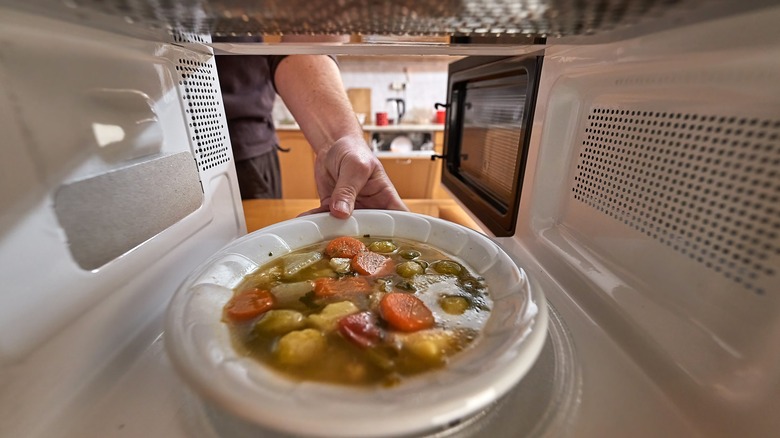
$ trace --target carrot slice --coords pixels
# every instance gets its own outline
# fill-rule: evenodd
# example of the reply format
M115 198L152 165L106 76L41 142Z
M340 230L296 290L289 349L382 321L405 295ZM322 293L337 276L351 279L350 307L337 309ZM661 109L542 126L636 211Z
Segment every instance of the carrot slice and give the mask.
M432 327L435 322L432 312L427 307L420 299L413 295L405 293L394 292L384 295L380 302L380 312L383 319L393 328L401 331L410 332L424 329Z
M275 299L273 295L270 291L255 288L250 290L245 291L233 296L229 302L224 306L225 316L229 319L236 322L247 321L260 315L273 307L275 303Z
M354 271L362 275L377 276L387 275L394 270L395 263L389 258L377 253L369 251L362 252L353 257L351 261L351 266Z
M358 294L365 294L369 293L373 290L367 279L363 277L345 277L340 279L328 278L319 278L314 281L314 292L316 296L322 298L338 296L346 296Z
M367 250L365 244L359 240L353 237L343 236L334 239L330 241L325 250L325 254L330 257L351 258L359 253Z

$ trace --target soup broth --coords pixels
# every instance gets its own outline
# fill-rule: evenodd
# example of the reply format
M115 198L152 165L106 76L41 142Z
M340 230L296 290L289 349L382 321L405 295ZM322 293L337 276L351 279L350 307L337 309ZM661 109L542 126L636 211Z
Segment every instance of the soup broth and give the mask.
M453 355L468 347L478 336L488 318L492 305L484 279L459 260L428 245L404 239L345 236L297 250L273 260L246 277L224 309L223 318L230 328L235 346L239 351L260 361L294 379L353 385L396 385L406 377L443 367Z

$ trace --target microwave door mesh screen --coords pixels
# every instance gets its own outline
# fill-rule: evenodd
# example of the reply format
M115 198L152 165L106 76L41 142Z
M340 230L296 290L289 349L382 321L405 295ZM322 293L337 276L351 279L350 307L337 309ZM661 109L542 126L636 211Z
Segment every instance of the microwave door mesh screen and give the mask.
M484 190L499 200L505 210L511 202L515 185L517 163L520 153L520 143L523 132L523 113L526 99L527 81L526 76L517 76L511 85L480 87L467 87L463 111L462 138L458 173L471 184Z

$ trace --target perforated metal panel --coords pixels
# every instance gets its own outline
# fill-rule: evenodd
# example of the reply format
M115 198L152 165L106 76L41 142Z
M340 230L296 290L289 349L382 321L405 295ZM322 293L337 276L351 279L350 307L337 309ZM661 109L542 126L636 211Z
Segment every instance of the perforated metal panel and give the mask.
M780 253L780 121L724 115L649 111L636 108L595 107L590 109L572 190L573 197L691 258L747 289L759 294L769 292L762 286L777 281L776 260Z
M593 34L662 18L691 16L690 11L708 12L730 2L723 0L604 0L597 2L566 0L357 0L350 1L274 0L257 1L241 0L213 1L205 0L176 2L153 0L49 0L34 2L14 0L25 8L37 8L41 11L48 11L59 18L79 21L100 19L96 14L117 17L126 23L140 28L156 30L181 30L198 34L230 35L291 34L434 35L520 37L524 40L530 36L568 36Z
M595 32L638 21L644 16L660 15L665 7L680 2L675 0L601 1L603 2L490 0L470 1L455 0L433 1L405 0L373 0L313 2L309 0L287 0L283 1L252 2L238 1L228 2L223 14L216 19L213 30L218 34L266 32L271 33L357 33L387 35L504 35L515 36L538 35L575 35Z
M184 32L179 30L175 30L172 34L174 44L175 43L197 43L206 44L211 42L210 36L201 34L188 32Z
M230 145L224 120L220 89L216 73L216 64L212 57L207 61L183 58L178 60L176 67L179 77L179 88L185 107L185 113L194 153L200 171L204 171L229 162L231 158Z

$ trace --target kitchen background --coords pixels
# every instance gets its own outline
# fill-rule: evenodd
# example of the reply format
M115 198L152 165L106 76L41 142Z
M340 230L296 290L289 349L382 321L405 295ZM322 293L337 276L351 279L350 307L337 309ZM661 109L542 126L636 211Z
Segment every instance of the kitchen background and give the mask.
M448 64L462 58L457 56L339 56L338 61L343 83L357 114L367 107L363 126L368 144L376 148L375 136L380 136L380 140L389 150L374 150L401 197L424 214L441 217L474 228L478 226L455 202L441 184L441 163L430 159L431 154L441 154L443 149L443 124L435 122L435 104L447 102ZM283 153L279 154L282 179L282 198L290 200L309 200L318 198L313 171L314 155L308 143L281 99L277 98L274 110L274 119ZM387 111L389 98L405 100L406 111L400 125L376 126L375 114L379 111ZM396 142L402 146L413 142L419 150L395 149ZM422 147L418 143L432 140L433 149ZM418 204L411 204L407 200L417 200Z
M403 98L406 103L406 114L403 119L403 123L432 123L435 113L434 104L438 102L446 103L447 73L448 64L460 58L458 57L444 56L341 56L338 60L345 89L371 89L370 105L372 113L366 115L365 124L374 124L375 112L386 110L386 98ZM294 120L278 97L273 116L278 125L288 125Z

